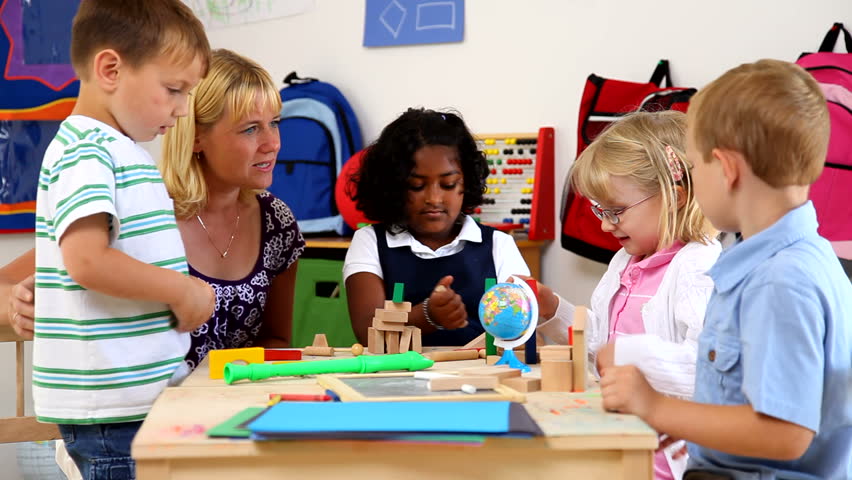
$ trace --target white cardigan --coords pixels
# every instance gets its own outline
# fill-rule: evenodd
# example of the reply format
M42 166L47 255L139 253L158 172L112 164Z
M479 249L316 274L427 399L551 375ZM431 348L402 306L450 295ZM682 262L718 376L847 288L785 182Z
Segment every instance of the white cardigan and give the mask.
M713 288L712 280L705 274L715 262L721 252L721 245L715 241L708 245L692 242L684 246L672 259L664 275L656 294L641 308L646 335L618 336L615 349L615 365L633 364L637 366L656 390L667 395L691 399L694 387L698 337L703 327L705 311ZM610 312L612 301L620 287L620 278L631 257L623 248L615 254L606 272L593 292L585 334L587 346L589 370L596 375L596 352L607 343ZM556 315L539 326L538 331L548 343L567 344L567 327L573 323L574 306L560 297Z

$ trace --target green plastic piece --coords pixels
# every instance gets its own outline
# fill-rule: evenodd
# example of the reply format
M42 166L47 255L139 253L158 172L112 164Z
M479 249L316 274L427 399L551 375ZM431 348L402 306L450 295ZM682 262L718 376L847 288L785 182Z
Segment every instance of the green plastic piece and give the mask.
M486 356L493 355L497 355L497 350L494 344L494 336L486 332ZM485 291L489 290L490 288L494 286L497 282L495 278L485 278Z
M320 361L300 362L277 364L257 364L241 365L233 363L226 363L224 370L224 379L227 384L246 379L254 381L280 376L290 376L313 375L335 373L372 373L381 371L398 370L418 371L428 368L434 364L433 360L426 358L413 350L405 353L374 356L361 355L357 357Z
M356 224L357 230L366 226L372 225L371 223L367 222L360 222Z
M394 283L393 300L394 303L400 303L404 302L404 294L403 296L404 288L404 283Z
M486 356L497 355L497 349L494 343L494 336L486 332Z

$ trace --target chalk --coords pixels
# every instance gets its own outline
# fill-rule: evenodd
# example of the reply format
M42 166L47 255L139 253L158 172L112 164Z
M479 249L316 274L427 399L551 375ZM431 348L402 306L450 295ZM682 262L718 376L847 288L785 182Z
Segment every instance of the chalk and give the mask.
M476 387L472 385L468 384L465 384L461 386L460 390L465 393L470 394L475 394L477 391Z

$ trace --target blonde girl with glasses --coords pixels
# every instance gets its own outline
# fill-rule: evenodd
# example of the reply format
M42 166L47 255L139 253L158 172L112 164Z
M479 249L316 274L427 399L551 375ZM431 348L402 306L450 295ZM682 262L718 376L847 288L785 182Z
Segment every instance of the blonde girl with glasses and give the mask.
M715 231L699 209L693 194L690 165L686 163L684 152L686 116L681 112L666 111L653 113L642 112L629 115L617 121L601 134L574 163L570 175L572 186L582 195L590 199L603 231L611 233L622 245L592 295L590 317L585 328L591 367L597 373L612 365L634 364L643 372L655 389L675 397L690 398L693 392L698 335L702 331L705 310L714 284L704 273L714 264L721 250ZM574 307L542 284L539 288L544 323L538 330L551 343L565 343ZM680 478L686 459L682 456L674 460L668 452L680 450L677 443L658 452L655 458L655 479Z

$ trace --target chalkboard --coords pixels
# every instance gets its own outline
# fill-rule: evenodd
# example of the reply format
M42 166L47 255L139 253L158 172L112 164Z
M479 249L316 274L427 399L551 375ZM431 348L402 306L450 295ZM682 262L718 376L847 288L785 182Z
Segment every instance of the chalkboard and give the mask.
M316 379L320 385L335 392L344 401L486 401L486 400L523 402L525 398L522 394L501 384L495 390L480 390L473 394L466 393L459 391L429 391L428 386L428 380L415 378L412 372L400 373L356 375L321 375Z

